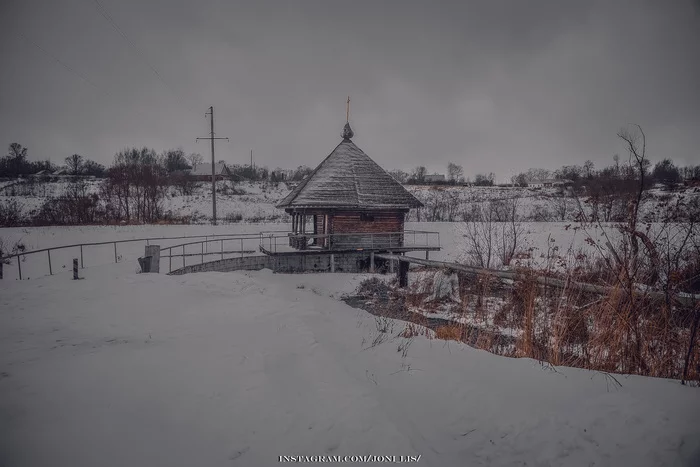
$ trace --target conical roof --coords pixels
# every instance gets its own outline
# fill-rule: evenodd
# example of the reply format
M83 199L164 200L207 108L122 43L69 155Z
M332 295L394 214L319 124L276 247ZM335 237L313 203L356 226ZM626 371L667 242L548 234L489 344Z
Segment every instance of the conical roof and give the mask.
M407 209L421 207L422 203L411 194L397 181L353 143L350 139L354 134L347 123L342 133L343 140L319 166L276 206L280 208L337 208L360 209Z

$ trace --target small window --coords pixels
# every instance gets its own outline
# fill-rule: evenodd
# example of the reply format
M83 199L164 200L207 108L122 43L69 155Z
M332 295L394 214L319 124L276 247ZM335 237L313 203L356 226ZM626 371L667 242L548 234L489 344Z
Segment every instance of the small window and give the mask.
M374 220L374 216L368 214L362 213L360 217L360 220L364 222L373 222Z

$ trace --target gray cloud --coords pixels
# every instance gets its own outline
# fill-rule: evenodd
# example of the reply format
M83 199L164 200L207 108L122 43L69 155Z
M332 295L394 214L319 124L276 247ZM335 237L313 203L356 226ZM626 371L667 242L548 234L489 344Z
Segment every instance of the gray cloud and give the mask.
M466 174L494 170L502 179L527 167L580 163L589 158L602 165L623 148L614 135L619 127L632 121L646 128L652 158L671 157L681 164L700 163L697 130L700 126L700 16L695 1L585 1L345 2L325 1L269 2L100 0L111 16L146 58L135 52L98 12L92 0L3 2L0 13L14 21L0 31L0 52L6 65L0 71L0 143L20 142L29 147L32 157L59 160L76 151L106 164L124 146L147 145L159 150L178 146L207 155L207 146L193 142L208 131L204 113L209 105L215 105L217 133L232 140L219 145L217 154L232 163L245 163L251 147L259 164L287 167L316 164L339 142L346 95L351 94L351 117L356 143L385 168L410 168L421 163L438 172L451 160L464 164ZM18 35L20 31L95 83L98 90L56 64ZM149 64L162 76L156 77Z

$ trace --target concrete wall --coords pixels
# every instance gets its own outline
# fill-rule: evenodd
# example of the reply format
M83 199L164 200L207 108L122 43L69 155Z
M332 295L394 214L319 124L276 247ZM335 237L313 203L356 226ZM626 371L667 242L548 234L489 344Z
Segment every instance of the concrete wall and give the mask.
M334 272L348 272L353 273L369 271L370 260L369 253L349 253L339 254L307 254L276 256L263 255L232 258L191 265L172 271L170 275L179 275L198 272L227 272L239 270L253 270L270 269L278 273L330 272L331 272L331 257L333 257L334 265Z

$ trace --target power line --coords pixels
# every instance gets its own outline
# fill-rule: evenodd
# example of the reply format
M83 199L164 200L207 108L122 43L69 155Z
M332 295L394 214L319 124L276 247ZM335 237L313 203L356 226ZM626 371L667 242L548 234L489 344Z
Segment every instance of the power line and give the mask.
M127 43L142 59L148 66L157 79L177 98L179 102L191 112L195 112L192 108L184 102L181 98L163 78L156 68L152 64L145 55L141 48L132 40L128 36L118 25L116 22L107 11L105 7L101 4L99 0L93 0L96 6L98 11L103 17ZM199 111L195 113L199 115Z
M75 69L43 47L36 42L27 37L23 32L19 32L20 37L40 51L47 57L64 68L68 72L76 76L86 83L93 87L94 89L108 97L113 98L116 96L99 86L93 81ZM134 109L136 113L143 117L147 116L140 110Z
M69 72L77 76L82 80L93 87L97 90L103 93L109 97L113 97L112 95L103 89L98 86L92 81L82 74L74 69L34 41L25 36L21 31L19 34L24 40L38 49L46 56L63 67Z

